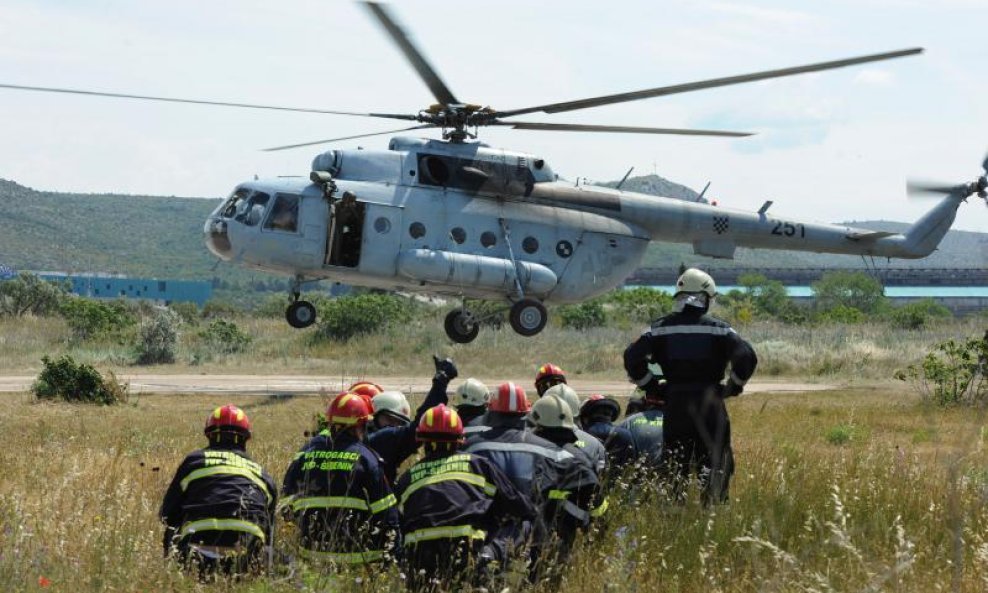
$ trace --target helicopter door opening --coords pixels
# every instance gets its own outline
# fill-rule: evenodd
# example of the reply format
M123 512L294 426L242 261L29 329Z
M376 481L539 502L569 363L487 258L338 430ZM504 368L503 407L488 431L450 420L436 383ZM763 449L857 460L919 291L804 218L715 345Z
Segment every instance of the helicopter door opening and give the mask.
M334 204L331 210L330 229L327 239L326 265L355 268L359 265L360 259L366 203L356 201L356 196L350 192L344 192L340 200Z

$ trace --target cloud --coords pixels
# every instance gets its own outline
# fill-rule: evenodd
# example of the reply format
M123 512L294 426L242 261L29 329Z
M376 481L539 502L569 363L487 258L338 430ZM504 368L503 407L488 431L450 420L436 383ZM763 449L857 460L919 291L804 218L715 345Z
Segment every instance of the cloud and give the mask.
M895 80L894 74L887 70L869 69L865 69L856 74L853 81L856 84L871 86L879 86L883 87L892 85Z

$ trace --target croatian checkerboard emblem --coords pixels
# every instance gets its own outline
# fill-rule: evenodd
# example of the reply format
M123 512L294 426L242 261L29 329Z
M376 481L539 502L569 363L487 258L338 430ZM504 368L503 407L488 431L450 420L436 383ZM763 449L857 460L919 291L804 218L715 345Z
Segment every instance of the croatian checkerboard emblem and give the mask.
M730 222L729 217L725 215L726 216L713 216L713 230L718 234L722 234L728 231Z

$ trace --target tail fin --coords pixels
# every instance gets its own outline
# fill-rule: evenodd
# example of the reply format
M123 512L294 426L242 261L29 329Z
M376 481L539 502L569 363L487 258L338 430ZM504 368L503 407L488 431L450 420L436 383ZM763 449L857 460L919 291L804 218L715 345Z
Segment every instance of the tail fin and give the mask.
M919 258L927 256L935 250L951 226L955 218L957 209L965 197L957 193L951 193L910 227L905 233L901 246L912 257Z

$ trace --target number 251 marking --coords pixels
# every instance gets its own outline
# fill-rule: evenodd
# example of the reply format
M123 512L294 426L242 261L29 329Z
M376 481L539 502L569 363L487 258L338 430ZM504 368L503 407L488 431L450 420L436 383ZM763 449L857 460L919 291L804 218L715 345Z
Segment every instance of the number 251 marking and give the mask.
M782 221L775 221L775 225L771 233L775 235L790 237L794 236L798 233L799 238L805 238L805 228L803 224L799 223L795 224Z

